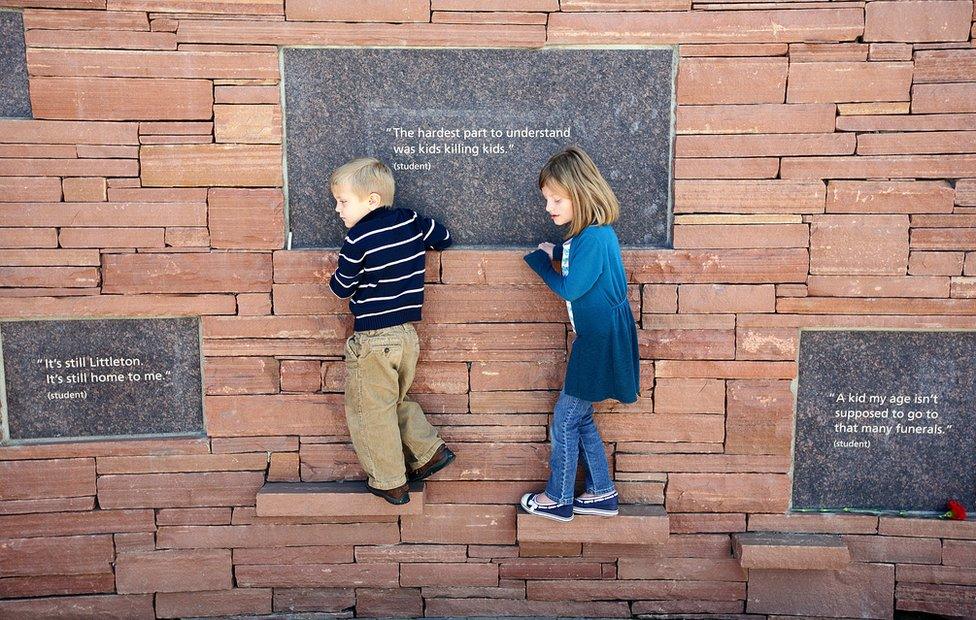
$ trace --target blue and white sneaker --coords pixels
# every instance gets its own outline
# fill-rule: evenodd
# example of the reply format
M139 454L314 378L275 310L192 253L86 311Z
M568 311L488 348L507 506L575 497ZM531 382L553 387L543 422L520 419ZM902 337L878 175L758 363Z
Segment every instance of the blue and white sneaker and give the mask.
M520 499L520 505L527 513L536 515L559 521L565 522L572 521L574 514L574 506L570 504L549 506L543 506L538 504L536 497L542 493L527 493Z
M605 516L616 516L618 513L618 493L615 491L610 494L605 495L594 498L584 498L578 497L574 499L573 510L574 514L587 514Z

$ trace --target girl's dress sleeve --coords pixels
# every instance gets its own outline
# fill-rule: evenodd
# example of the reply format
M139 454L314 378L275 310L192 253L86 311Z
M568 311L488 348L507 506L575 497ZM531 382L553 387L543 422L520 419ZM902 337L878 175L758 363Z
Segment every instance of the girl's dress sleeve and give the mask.
M603 271L604 262L602 254L602 246L597 240L585 235L574 238L570 248L570 264L569 275L564 276L554 270L549 256L542 250L537 250L523 257L526 262L558 296L568 301L574 301L591 289Z

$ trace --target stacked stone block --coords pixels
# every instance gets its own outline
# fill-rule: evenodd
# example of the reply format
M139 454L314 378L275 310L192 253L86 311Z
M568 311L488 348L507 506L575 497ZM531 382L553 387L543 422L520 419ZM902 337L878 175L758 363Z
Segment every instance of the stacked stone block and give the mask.
M971 329L976 326L976 55L972 0L881 0L824 3L672 0L29 0L0 0L23 14L33 120L0 119L0 318L202 315L206 438L0 447L0 617L71 615L129 618L327 612L341 616L722 614L726 617L891 617L894 609L976 615L976 525L869 515L788 515L797 348L801 328ZM346 480L363 477L348 440L342 409L343 341L352 326L346 306L326 289L334 252L285 250L279 49L287 45L477 47L622 44L678 46L673 248L625 251L632 309L639 326L644 394L635 405L600 404L598 418L624 502L663 506L670 523L667 543L636 545L624 529L596 520L586 541L519 532L515 501L547 477L546 424L561 381L571 335L564 308L523 264L520 251L459 249L428 257L427 301L415 395L458 453L458 461L426 484L422 514L260 517L255 497L265 484ZM829 535L850 550L844 568L744 568L733 552L733 536L749 532Z

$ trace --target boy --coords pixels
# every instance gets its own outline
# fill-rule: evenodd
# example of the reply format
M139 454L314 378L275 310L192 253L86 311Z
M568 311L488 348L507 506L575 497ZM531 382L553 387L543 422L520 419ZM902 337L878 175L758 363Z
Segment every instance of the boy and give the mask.
M335 209L349 231L340 249L337 269L330 280L330 288L340 298L350 298L350 310L354 316L354 333L346 342L347 381L345 391L345 411L353 446L368 477L367 489L395 505L409 502L408 482L426 478L449 464L455 457L425 417L420 405L405 397L414 377L419 351L418 336L411 322L420 320L423 300L426 249L443 250L452 244L448 230L432 219L422 217L412 210L392 207L395 183L388 166L373 158L360 158L343 165L331 175L330 186L336 201ZM409 458L409 473L403 457Z

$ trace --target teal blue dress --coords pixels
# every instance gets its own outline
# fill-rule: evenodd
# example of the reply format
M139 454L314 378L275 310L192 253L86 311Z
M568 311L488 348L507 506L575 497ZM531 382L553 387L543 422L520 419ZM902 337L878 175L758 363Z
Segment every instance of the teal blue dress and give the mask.
M617 237L612 227L592 225L554 249L554 259L561 262L561 273L554 270L549 256L543 250L537 250L525 256L525 261L557 295L567 301L568 313L576 335L568 364L563 392L582 400L596 402L611 398L624 403L636 402L639 392L639 357L636 328L628 298L626 278Z

